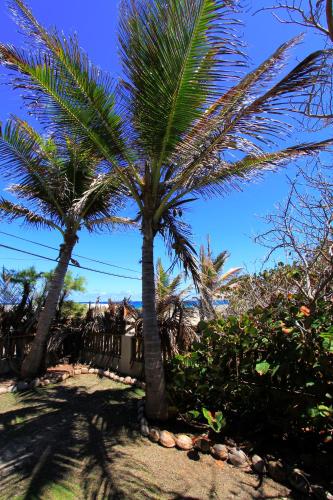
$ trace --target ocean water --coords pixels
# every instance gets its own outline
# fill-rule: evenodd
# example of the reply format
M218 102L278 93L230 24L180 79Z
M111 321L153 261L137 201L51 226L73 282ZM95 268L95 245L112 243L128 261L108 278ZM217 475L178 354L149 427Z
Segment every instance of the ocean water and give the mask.
M198 306L198 302L189 300L184 302L188 308L193 308ZM142 307L142 301L130 301L130 304L137 309L141 309ZM229 301L225 300L216 300L214 303L215 306L227 305ZM105 305L109 303L106 301L102 301L98 304ZM89 304L89 302L79 302L82 304ZM115 301L114 303L121 303L116 301ZM90 303L93 304L93 302Z

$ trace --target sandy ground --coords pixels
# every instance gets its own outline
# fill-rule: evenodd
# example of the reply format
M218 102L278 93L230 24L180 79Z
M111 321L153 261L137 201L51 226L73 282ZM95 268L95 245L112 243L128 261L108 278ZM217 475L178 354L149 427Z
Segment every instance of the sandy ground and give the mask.
M65 381L62 386L52 386L21 394L6 394L0 397L0 499L48 499L52 500L81 499L235 499L280 499L288 497L288 489L267 479L257 490L258 480L254 475L240 471L227 464L218 462L208 455L190 459L187 453L174 449L164 449L139 435L136 420L136 399L142 395L139 390L90 375L82 375Z

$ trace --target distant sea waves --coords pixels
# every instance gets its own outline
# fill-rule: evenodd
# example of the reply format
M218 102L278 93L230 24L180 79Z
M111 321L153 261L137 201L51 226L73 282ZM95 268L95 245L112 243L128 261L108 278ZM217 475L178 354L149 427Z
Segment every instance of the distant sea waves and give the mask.
M188 308L193 308L198 306L198 302L196 301L191 301L189 300L184 302ZM131 301L130 304L136 308L139 309L143 308L142 307L142 301ZM216 300L214 303L215 306L220 306L227 305L229 301L225 300ZM106 305L109 303L106 301L102 301L98 303L102 305ZM88 302L79 302L82 304L88 304L90 303ZM89 302L92 304L93 304L93 302Z

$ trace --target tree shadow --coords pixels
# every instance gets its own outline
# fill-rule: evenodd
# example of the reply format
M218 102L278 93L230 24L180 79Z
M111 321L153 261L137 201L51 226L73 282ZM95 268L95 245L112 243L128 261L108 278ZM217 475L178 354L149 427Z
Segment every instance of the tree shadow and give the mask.
M120 445L136 442L141 439L136 422L136 395L131 389L102 389L92 393L87 392L85 387L58 386L16 395L18 408L1 414L2 430L0 434L0 498L11 498L17 495L22 499L51 498L85 498L89 499L106 498L128 498L122 487L126 482L128 492L144 488L148 493L146 498L154 498L165 495L177 496L170 491L165 492L158 487L154 479L142 483L142 464L118 450ZM123 463L122 467L114 468L121 457Z

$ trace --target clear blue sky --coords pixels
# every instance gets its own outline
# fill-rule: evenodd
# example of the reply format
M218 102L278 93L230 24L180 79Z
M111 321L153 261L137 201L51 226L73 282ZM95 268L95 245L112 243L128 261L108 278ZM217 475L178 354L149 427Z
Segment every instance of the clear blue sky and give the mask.
M206 201L201 200L194 203L185 217L191 223L197 246L205 241L206 235L210 234L213 249L217 252L226 249L231 253L229 267L246 265L250 270L265 254L265 250L252 241L252 236L260 231L263 226L259 217L271 211L274 205L287 194L286 171L291 176L294 168L291 164L287 169L274 174L267 174L261 181L244 187L243 192L232 192L227 197ZM64 0L50 1L30 0L29 4L39 19L46 25L55 25L67 34L77 32L81 44L93 62L116 76L122 73L118 62L116 33L118 2L114 0L95 0L91 2L79 0ZM271 54L276 47L299 32L300 28L280 24L267 12L253 16L253 11L270 3L266 0L254 0L252 8L242 16L245 24L243 30L247 51L254 66ZM82 233L76 250L79 254L137 270L137 277L140 272L141 237L139 232L129 231L97 236ZM125 296L131 296L133 300L141 300L141 286L140 282L80 271L87 279L89 292L76 298L80 300L93 300L98 294L105 298L120 299ZM26 117L19 94L4 84L6 80L4 70L0 68L0 119L4 123L11 113ZM8 268L21 269L32 264L40 271L52 268L48 262L0 248L0 264ZM17 224L9 224L1 222L0 230L58 247L61 237L54 233L22 228ZM22 38L5 5L1 2L0 9L1 31L0 40L22 46ZM309 53L322 46L322 38L308 33L303 44L292 52L291 64L295 64ZM37 247L0 234L0 242L51 257L57 256L57 252ZM167 266L168 261L162 241L156 241L156 255L161 257ZM82 265L87 265L111 272L111 268L78 259ZM305 140L303 135L295 132L293 142ZM0 190L3 195L4 183L0 178ZM33 119L29 118L31 125L39 126Z

